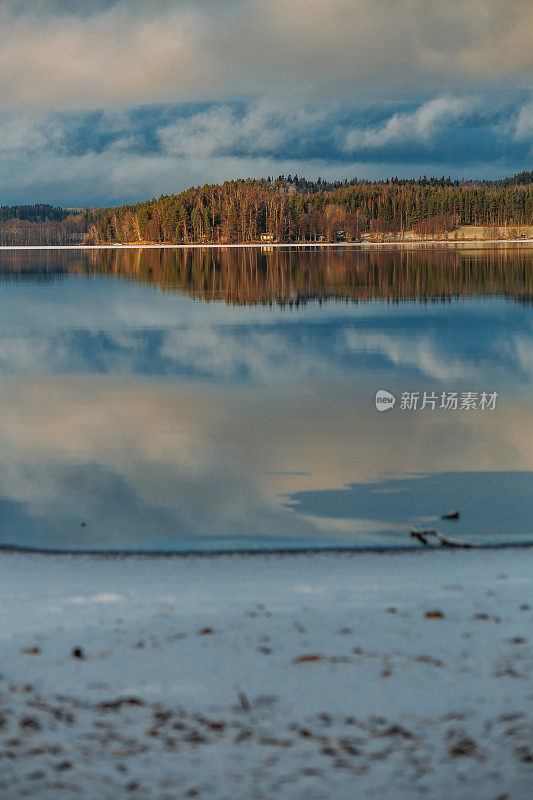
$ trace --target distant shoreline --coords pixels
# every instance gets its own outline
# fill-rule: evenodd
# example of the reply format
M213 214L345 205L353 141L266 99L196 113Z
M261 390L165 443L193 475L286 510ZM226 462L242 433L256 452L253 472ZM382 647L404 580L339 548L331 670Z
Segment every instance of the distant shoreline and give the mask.
M278 248L289 248L293 249L304 248L344 248L348 247L360 249L375 248L417 248L430 246L449 247L463 246L474 247L508 244L533 245L533 238L525 239L471 240L472 239L452 240L399 241L371 242L310 242L288 243L229 243L225 244L213 243L199 244L201 243L179 244L164 243L108 244L88 245L84 244L68 245L0 245L0 251L25 250L31 251L44 250L92 250L174 249L178 250L197 249L233 249L256 248L267 250Z
M0 545L0 557L6 554L21 554L34 556L115 559L139 558L148 559L243 558L269 557L328 556L341 556L380 555L427 554L431 552L449 552L449 547L431 546L427 548L407 544L405 545L327 546L290 547L266 549L243 548L211 550L138 550L117 549L98 550L20 546L6 543ZM484 542L474 545L477 551L490 550L527 549L533 548L533 540L513 541Z

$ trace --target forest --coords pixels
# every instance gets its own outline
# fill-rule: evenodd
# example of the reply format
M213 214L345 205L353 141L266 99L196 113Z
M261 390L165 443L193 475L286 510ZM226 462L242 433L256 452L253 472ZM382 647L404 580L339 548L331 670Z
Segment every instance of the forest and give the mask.
M524 182L461 183L447 179L393 180L380 182L356 181L332 184L312 183L292 176L257 180L237 180L218 185L206 185L145 202L116 208L93 209L86 212L86 240L95 243L113 242L216 243L258 242L262 237L277 242L359 240L363 234L380 235L410 231L423 235L455 231L460 225L493 226L513 226L530 225L533 221L533 184L531 173L524 173Z
M408 232L421 237L452 235L461 226L482 226L490 239L492 230L501 227L518 228L533 225L533 174L530 170L499 181L460 181L447 178L392 179L373 182L355 179L342 181L311 181L295 176L259 179L243 179L191 188L177 194L164 195L147 201L116 207L88 208L77 212L44 205L1 207L0 212L0 244L42 244L167 243L172 244L215 243L359 241L363 238L379 239L391 235L401 236Z
M33 204L29 205L0 206L0 245L31 245L78 244L82 242L87 230L86 221L84 215L73 210L66 209L48 204Z

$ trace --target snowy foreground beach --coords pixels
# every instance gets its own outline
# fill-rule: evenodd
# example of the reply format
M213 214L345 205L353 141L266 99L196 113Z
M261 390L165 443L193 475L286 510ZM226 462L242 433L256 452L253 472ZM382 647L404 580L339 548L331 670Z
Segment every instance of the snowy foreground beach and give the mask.
M182 558L54 556L0 553L0 797L87 800L207 798L211 800L291 799L426 798L448 800L520 800L531 797L533 762L531 625L533 620L533 549L482 551L288 555Z

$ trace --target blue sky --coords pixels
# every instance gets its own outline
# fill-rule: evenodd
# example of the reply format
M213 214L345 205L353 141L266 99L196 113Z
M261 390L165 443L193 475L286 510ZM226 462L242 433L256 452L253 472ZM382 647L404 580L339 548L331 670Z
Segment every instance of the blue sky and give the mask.
M454 177L499 177L533 167L533 4L528 0L450 0L445 4L431 0L139 0L80 2L60 0L4 0L0 13L0 203L51 201L68 205L129 202L179 190L191 185L237 177L295 173L311 178L447 175Z

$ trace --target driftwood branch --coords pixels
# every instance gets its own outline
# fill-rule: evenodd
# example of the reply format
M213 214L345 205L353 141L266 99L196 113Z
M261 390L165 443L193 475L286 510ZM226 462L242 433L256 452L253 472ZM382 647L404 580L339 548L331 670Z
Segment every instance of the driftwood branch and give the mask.
M475 545L471 543L454 540L444 536L439 531L432 529L428 529L420 531L411 530L410 535L418 540L422 544L429 547L434 545L430 544L429 536L430 537L438 542L438 546L453 548L457 548L470 549L475 547Z

